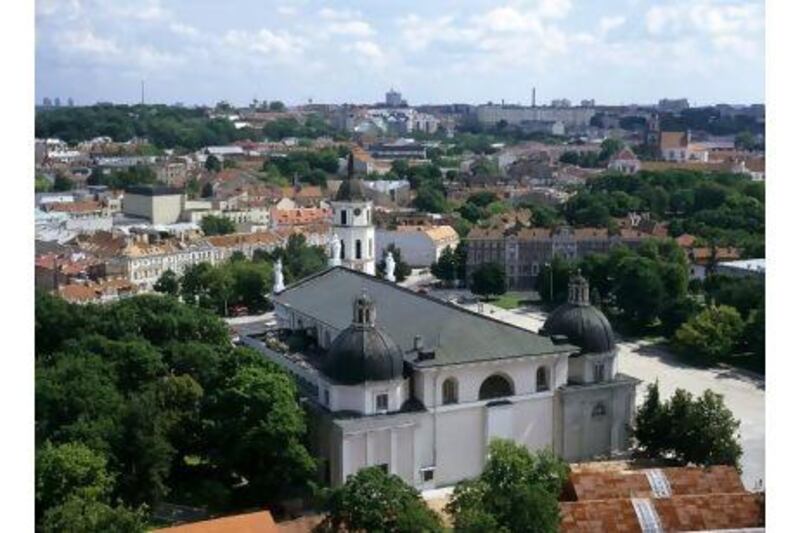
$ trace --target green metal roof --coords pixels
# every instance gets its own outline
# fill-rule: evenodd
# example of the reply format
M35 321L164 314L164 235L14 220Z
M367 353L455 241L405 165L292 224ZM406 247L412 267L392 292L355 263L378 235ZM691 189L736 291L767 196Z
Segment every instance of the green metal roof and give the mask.
M273 297L274 302L286 305L304 314L315 318L340 332L350 325L352 318L352 301L365 290L375 303L376 325L388 333L404 352L406 360L419 368L493 360L524 356L533 356L578 351L577 347L566 344L555 345L551 339L528 330L482 315L359 272L342 267L334 267L295 283ZM432 359L418 360L413 348L416 335L422 336L425 350L433 349L436 353Z

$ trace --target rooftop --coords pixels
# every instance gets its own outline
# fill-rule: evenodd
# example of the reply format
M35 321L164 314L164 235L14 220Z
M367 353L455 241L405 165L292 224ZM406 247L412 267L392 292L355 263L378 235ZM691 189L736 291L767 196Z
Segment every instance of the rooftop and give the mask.
M578 351L576 347L569 345L555 345L550 338L415 292L392 283L342 267L334 267L300 281L273 297L274 301L320 321L339 331L343 330L351 324L350 305L356 295L366 291L375 303L378 326L389 334L406 355L406 359L419 367L430 367L523 356L534 356ZM435 357L418 362L413 350L414 338L421 335L425 348L434 350Z
M219 518L186 524L155 530L156 532L167 533L277 533L279 530L271 515L268 511L262 511Z
M154 196L177 195L183 194L183 191L179 189L162 185L138 185L126 188L125 191L128 194L132 194L148 196Z

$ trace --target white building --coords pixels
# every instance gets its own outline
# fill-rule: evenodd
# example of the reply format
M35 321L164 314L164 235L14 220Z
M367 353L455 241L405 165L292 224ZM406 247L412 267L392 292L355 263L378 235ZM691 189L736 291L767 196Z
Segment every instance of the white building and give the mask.
M630 150L627 146L611 157L608 166L609 170L628 175L637 173L641 168L641 163L632 150Z
M569 300L552 314L539 334L420 294L348 268L335 267L293 284L273 296L278 324L283 330L301 331L315 340L323 353L282 355L269 350L259 341L245 337L244 342L293 373L311 401L314 452L323 460L327 479L336 487L361 468L378 465L420 489L446 486L481 474L491 439L510 439L532 450L552 449L569 461L588 459L627 449L638 381L617 372L617 350L612 329L604 315L589 304L589 286L579 275L571 280Z
M459 237L456 231L450 226L400 226L395 230L378 230L376 234L377 249L380 257L387 248L392 244L400 249L403 260L412 267L430 267L432 263L438 260L441 255L448 246L454 251L459 241Z
M154 225L175 223L179 221L184 210L186 198L184 193L180 190L165 186L137 186L127 189L122 201L122 210L125 215L144 218Z

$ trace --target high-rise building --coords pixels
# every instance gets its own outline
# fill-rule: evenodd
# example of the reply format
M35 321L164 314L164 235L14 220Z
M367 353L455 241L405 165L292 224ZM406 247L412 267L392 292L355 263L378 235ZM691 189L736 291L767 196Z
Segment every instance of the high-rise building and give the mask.
M396 91L392 88L385 96L385 104L389 107L401 107L407 105L405 100L403 100L401 93Z
M42 103L43 107L50 107L52 106L52 102L50 98L48 97L44 97Z
M74 105L74 101L72 97L69 97L67 100L67 104L69 107L73 107Z
M61 104L60 99L59 97L55 97L54 102L54 106L56 107L60 107Z

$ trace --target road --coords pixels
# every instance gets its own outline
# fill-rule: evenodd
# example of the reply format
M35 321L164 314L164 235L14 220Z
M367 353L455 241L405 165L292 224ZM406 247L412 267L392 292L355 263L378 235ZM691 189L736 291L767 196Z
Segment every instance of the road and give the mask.
M680 387L695 395L702 394L704 390L710 389L723 395L726 405L741 422L740 431L741 441L744 453L742 461L742 478L746 488L752 488L759 482L765 480L765 385L763 377L742 370L721 368L702 368L691 366L681 361L664 346L653 342L620 340L618 344L619 349L618 370L644 381L637 391L637 404L643 401L646 384L658 381L662 399L672 395L675 389ZM524 307L512 310L505 310L489 304L470 304L465 307L536 332L544 323L547 314L536 308Z

